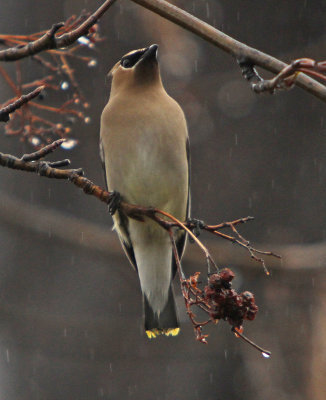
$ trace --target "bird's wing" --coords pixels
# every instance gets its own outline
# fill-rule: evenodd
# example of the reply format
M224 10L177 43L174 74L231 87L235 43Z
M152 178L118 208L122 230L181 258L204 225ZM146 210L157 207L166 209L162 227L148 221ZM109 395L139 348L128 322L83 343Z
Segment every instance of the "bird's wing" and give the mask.
M104 175L104 178L107 191L108 189L108 188L106 176L105 158L104 151L102 141L103 140L100 140L99 145L99 152L102 164L103 171Z
M134 253L130 238L128 226L128 218L124 215L121 212L117 211L115 217L114 215L114 219L115 225L119 225L119 231L123 234L118 234L121 244L130 263L136 271L138 270ZM103 146L100 139L99 147L99 151L103 169L106 188L108 191L108 186L106 176L105 158Z
M124 251L130 263L134 269L138 272L138 270L134 252L132 244L130 237L128 226L128 218L122 213L118 211L117 210L116 214L119 214L114 216L115 224L119 224L119 230L118 235Z
M187 163L188 165L188 195L186 213L186 218L189 218L190 216L191 203L190 190L191 169L190 162L190 148L189 137L187 137L186 144ZM182 231L179 235L178 239L176 241L176 245L179 257L180 261L182 257L185 249L187 236L185 231ZM177 266L173 255L172 258L173 256L172 276L174 277L176 273L177 269Z

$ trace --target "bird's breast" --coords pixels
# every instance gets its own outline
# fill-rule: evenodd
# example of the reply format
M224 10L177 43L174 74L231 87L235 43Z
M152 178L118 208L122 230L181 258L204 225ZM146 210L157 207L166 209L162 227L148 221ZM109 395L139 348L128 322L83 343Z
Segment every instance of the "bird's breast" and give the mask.
M107 178L109 189L119 191L126 201L137 204L157 207L178 215L181 219L185 217L188 189L188 171L186 149L187 130L183 114L179 107L156 107L151 104L133 111L129 107L120 115L114 114L102 123L101 135L104 146Z

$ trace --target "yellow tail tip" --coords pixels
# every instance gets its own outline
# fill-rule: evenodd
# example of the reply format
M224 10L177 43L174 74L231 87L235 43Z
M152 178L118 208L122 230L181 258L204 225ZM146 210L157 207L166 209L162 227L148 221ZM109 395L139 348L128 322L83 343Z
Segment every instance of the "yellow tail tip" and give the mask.
M179 334L180 330L179 326L178 328L174 328L168 329L164 331L164 335L169 336L177 336Z
M179 334L180 330L180 328L170 328L166 329L158 329L146 330L146 334L149 340L150 339L154 339L158 336L162 335L169 336L176 336Z

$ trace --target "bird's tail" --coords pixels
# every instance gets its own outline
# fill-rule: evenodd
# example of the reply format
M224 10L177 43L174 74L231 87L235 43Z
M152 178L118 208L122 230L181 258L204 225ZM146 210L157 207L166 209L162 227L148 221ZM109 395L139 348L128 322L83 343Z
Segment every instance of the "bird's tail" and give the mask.
M168 300L164 308L160 314L155 313L152 308L148 300L144 294L143 296L143 300L145 320L145 330L148 338L152 339L159 335L174 336L178 335L180 330L177 316L175 303L173 291L170 285L169 291Z

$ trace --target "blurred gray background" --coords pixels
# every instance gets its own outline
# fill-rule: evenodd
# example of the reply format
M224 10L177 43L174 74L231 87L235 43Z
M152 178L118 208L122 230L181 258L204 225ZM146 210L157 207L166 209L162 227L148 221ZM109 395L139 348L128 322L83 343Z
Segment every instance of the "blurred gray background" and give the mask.
M90 104L90 124L75 123L71 132L81 143L71 151L58 150L51 159L70 158L74 167L83 167L88 178L104 186L98 152L99 118L110 93L104 76L118 59L130 50L158 42L162 77L167 90L183 107L188 121L191 143L193 216L212 223L253 215L257 220L241 227L241 233L260 249L280 251L284 256L283 263L266 259L271 268L271 276L267 277L259 264L252 261L245 251L203 234L202 240L209 245L220 266L229 265L237 274L235 288L254 292L260 311L255 322L245 324L245 334L273 352L272 358L267 360L231 334L229 325L224 322L207 330L209 344L205 346L195 341L191 324L187 319L177 281L176 287L182 331L178 337L148 341L142 332L141 299L137 276L130 267L111 229L112 223L105 206L68 183L0 168L0 398L6 400L91 400L95 399L216 400L242 399L261 400L325 400L326 347L325 340L326 319L325 232L326 210L326 147L325 104L297 88L274 96L253 94L233 59L208 43L127 0L118 0L100 21L101 34L107 39L86 53L97 59L98 65L92 69L83 64L76 64L78 81ZM175 0L174 3L241 41L286 61L301 57L325 60L326 48L325 22L326 4L323 0L271 1ZM93 0L69 0L53 2L41 0L1 1L0 33L20 34L38 32L85 9L94 11L102 2ZM189 245L183 265L188 274L199 270L205 273L205 261L193 245ZM34 150L14 137L6 137L2 134L0 138L0 151L19 155ZM23 81L35 79L45 73L29 60L22 60ZM44 102L57 105L69 96L69 90L62 94L49 92ZM13 94L2 79L0 101L6 101ZM1 64L13 76L14 64ZM62 117L50 116L58 123Z

